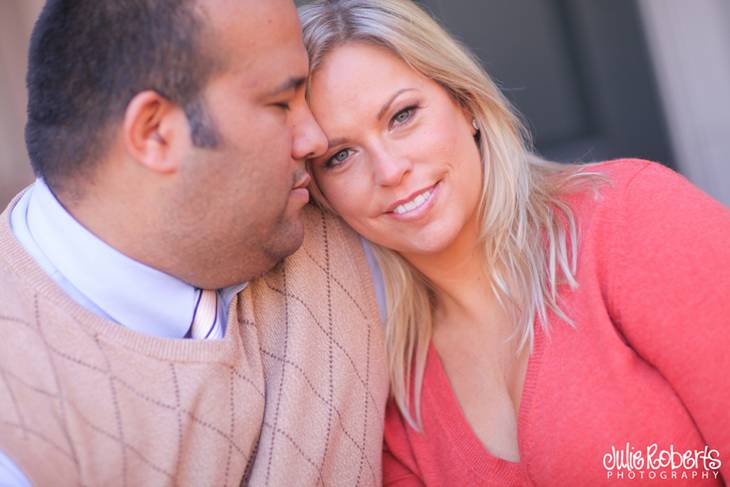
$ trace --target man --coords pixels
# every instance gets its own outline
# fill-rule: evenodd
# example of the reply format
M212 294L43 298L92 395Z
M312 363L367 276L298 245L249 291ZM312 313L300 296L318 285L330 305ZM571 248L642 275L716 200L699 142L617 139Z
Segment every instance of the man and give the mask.
M371 290L359 280L369 272L356 237L330 217L311 208L299 215L308 197L304 159L320 154L327 145L303 98L308 66L295 9L290 0L48 0L33 32L29 59L29 117L25 138L38 181L14 199L0 220L0 485L371 485L380 483L382 419L387 390L383 343ZM302 245L302 249L259 278Z

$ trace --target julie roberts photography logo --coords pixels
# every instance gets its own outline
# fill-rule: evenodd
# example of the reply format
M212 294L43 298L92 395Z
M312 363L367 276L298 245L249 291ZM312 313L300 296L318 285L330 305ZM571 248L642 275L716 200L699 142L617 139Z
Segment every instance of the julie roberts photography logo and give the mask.
M627 442L624 446L619 447L613 446L603 457L603 466L606 471L607 479L626 480L648 480L709 479L718 479L721 465L720 452L707 446L699 450L679 450L671 443L668 448L661 448L655 443L642 448L634 446Z

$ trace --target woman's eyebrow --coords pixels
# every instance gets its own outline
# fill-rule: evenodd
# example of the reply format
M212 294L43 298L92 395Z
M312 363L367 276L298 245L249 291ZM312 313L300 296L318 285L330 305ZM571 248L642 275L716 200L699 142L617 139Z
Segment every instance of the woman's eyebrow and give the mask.
M377 118L380 121L389 108L398 97L405 92L412 91L417 91L417 88L403 88L394 93L382 107L378 113ZM336 138L328 141L328 150L334 147L344 143L348 140L344 138Z
M398 96L405 92L412 91L416 91L416 88L405 88L399 90L389 98L390 99L386 102L378 113L377 120L381 120L384 115L389 108Z

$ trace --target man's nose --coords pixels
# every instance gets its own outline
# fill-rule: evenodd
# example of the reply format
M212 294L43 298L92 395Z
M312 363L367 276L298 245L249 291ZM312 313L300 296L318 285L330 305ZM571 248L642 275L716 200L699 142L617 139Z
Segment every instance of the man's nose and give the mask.
M326 136L320 127L306 104L301 109L293 130L292 153L292 158L296 160L303 160L320 156L326 151L328 146Z

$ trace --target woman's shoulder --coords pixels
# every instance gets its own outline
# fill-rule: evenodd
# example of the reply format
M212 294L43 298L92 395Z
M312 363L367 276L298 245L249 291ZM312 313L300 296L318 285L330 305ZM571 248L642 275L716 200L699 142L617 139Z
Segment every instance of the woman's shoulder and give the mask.
M578 225L584 252L596 254L596 259L608 266L616 259L626 260L627 253L634 255L646 253L655 254L658 247L669 247L678 242L677 246L692 250L702 241L726 242L730 235L730 210L695 186L674 170L655 162L637 159L622 159L586 165L581 170L602 175L593 189L569 195L567 199ZM655 255L645 255L638 261L645 265L653 259Z
M596 174L589 188L566 195L563 201L569 204L579 230L583 253L596 253L598 259L607 263L614 257L619 258L616 249L622 248L629 242L670 239L678 224L689 221L713 221L712 225L728 226L730 222L730 211L708 196L677 172L659 163L640 159L620 159L583 165L580 172Z
M697 205L705 211L708 207L713 207L721 212L728 210L690 182L682 175L670 168L657 162L639 159L619 159L583 165L580 172L598 173L598 182L594 187L594 191L581 193L575 202L580 204L577 211L585 210L590 211L592 207L613 212L621 211L626 217L639 212L649 216L665 211L680 208L690 210Z
M578 218L585 218L598 213L607 215L610 220L626 213L627 209L631 213L632 208L643 207L645 211L659 211L670 198L674 200L694 197L702 192L691 184L685 177L660 163L641 159L618 159L581 165L580 174L590 173L595 175L589 188L566 196Z
M620 177L620 176L631 178L648 167L655 166L660 166L664 167L660 163L649 160L634 158L621 158L597 162L585 163L581 166L586 169L590 169L600 171Z
M683 177L671 169L657 162L642 159L630 158L624 158L592 163L583 164L581 168L580 173L590 172L599 174L606 184L601 185L604 191L609 190L608 192L620 194L626 192L632 185L636 179L653 179L658 184L665 184L676 178L681 178Z

